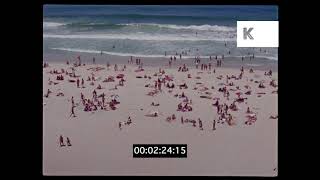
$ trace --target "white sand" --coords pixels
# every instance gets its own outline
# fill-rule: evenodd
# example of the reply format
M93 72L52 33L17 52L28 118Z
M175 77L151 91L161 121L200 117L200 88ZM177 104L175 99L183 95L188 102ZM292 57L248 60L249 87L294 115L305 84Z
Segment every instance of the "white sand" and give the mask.
M250 74L246 68L242 80L230 80L236 85L228 88L229 89L240 85L241 92L245 92L244 84L248 84L252 89L252 95L241 95L248 98L247 103L236 104L241 109L235 112L229 110L235 119L237 125L231 126L224 124L216 124L216 130L212 132L212 119L218 119L216 107L211 105L215 100L201 99L199 91L193 89L197 82L203 82L208 87L212 97L221 97L220 103L227 102L228 106L236 96L235 92L230 91L230 101L226 100L218 90L220 82L226 82L225 78L226 74L239 76L240 69L216 68L216 74L205 71L201 74L196 74L202 70L191 69L187 72L177 72L177 69L165 69L167 75L174 75L174 82L176 86L172 93L168 93L168 89L162 86L163 92L152 97L145 95L154 88L143 87L149 83L153 85L156 78L152 75L160 68L149 68L140 73L133 72L138 67L127 65L127 70L123 72L115 72L112 65L110 70L103 70L95 73L96 78L101 77L101 81L96 81L94 86L89 85L87 78L91 72L86 69L100 65L87 65L76 68L76 75L80 75L85 81L85 88L77 88L75 83L70 83L67 79L75 79L64 74L64 81L56 81L56 75L47 73L51 70L72 67L64 64L50 64L50 67L43 69L43 95L47 92L48 87L52 92L48 98L43 98L44 105L43 110L43 171L45 175L203 175L226 176L277 176L277 166L277 119L270 119L270 115L278 115L278 95L270 93L278 89L269 85L271 78L264 75L264 71L256 71ZM132 144L170 144L188 144L188 158L139 159L132 157ZM80 91L84 94L86 98L92 97L92 92L99 84L106 89L96 90L98 95L103 92L107 95L106 101L110 101L110 95L118 94L120 103L114 111L99 110L91 112L83 111L84 107L80 101ZM177 112L177 106L181 100L172 95L183 92L192 100L193 112ZM101 82L110 75L115 76L120 73L125 74L124 88L119 85L118 90L110 91L119 82ZM184 119L195 119L202 118L204 131L202 131L188 123L181 124L180 119L183 114ZM257 113L257 121L252 125L243 124L247 120L245 112L248 106L253 111ZM72 147L60 147L58 141L59 135L70 138ZM69 118L71 109L71 96L74 96L75 103L80 103L75 109L76 118ZM134 123L119 130L118 123L127 120L130 115ZM157 110L162 114L158 117L146 117L147 111ZM189 88L181 90L177 85L185 79ZM173 114L177 115L176 121L169 123L164 119ZM266 88L260 89L255 81L265 80ZM145 75L152 76L151 81L145 78L137 79L136 75ZM56 97L59 88L64 93L64 97ZM60 84L48 85L48 78ZM266 92L262 97L257 97L257 92ZM151 102L160 103L158 107L151 106ZM272 78L277 80L277 73L273 73ZM220 75L224 75L222 80L216 79ZM188 73L192 75L191 79L186 78ZM194 79L198 75L202 79ZM246 80L253 78L252 82ZM212 85L216 89L211 89Z

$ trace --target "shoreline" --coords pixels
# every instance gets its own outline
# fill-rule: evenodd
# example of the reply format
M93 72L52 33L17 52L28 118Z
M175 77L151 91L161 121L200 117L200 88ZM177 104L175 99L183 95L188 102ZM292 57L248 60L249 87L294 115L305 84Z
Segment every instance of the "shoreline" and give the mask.
M104 54L97 54L81 52L63 52L59 51L60 53L48 53L43 55L44 62L53 63L66 63L67 59L71 63L75 62L78 56L80 56L82 63L88 64L92 64L92 58L95 57L96 64L106 65L108 61L111 65L116 64L128 65L128 60L130 60L130 56L120 56ZM223 67L227 68L238 69L242 67L247 68L245 69L251 68L254 70L262 70L266 71L271 70L278 73L278 60L272 60L264 58L256 58L252 60L245 58L242 62L240 56L239 58L233 57L225 57L222 61L222 67L218 68L223 68ZM167 55L167 58L153 57L141 57L141 61L143 62L143 66L148 67L164 67L169 68L168 63L171 55ZM191 68L195 68L194 62L194 58L185 58L179 59L179 56L177 56L177 60L172 62L172 68L175 68L184 64L185 64ZM201 58L201 63L199 64L206 63L206 64L211 63L213 68L217 68L216 65L216 61L214 56L212 56L212 60L210 62L209 58ZM139 58L139 57L133 57L133 61L135 62L135 58Z

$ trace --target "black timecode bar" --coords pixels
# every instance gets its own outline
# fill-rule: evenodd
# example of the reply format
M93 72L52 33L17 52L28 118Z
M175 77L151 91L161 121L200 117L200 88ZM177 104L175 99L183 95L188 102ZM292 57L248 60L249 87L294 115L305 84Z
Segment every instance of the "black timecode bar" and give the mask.
M187 158L187 144L133 144L133 158Z

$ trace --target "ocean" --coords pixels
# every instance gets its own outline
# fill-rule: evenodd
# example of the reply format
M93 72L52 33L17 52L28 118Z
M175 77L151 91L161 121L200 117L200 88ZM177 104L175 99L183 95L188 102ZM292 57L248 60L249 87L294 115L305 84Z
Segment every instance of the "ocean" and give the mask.
M98 54L102 53L111 55L122 56L153 57L164 57L165 53L169 56L179 54L183 51L188 53L183 58L194 58L195 56L206 57L224 54L225 57L240 57L255 53L255 57L265 58L271 60L278 60L278 48L236 48L236 24L237 20L278 20L278 7L269 5L258 6L228 5L208 5L204 6L188 5L144 5L43 5L43 54L51 54L73 52L94 53Z

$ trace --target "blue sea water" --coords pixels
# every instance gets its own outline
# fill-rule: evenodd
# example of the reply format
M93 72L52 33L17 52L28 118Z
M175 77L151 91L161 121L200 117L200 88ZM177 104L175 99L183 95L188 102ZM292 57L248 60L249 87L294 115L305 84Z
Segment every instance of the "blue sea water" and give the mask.
M214 5L198 6L192 5L178 5L174 6L164 5L151 6L133 5L45 5L43 8L43 53L47 53L68 51L98 53L102 51L107 54L123 56L130 55L144 57L163 57L166 51L167 55L188 51L188 57L218 55L233 56L237 57L254 53L256 57L265 57L273 60L277 60L278 54L277 48L264 48L263 52L256 48L236 48L236 22L239 20L278 20L278 7L266 5L262 6L246 6L234 5L230 6Z

